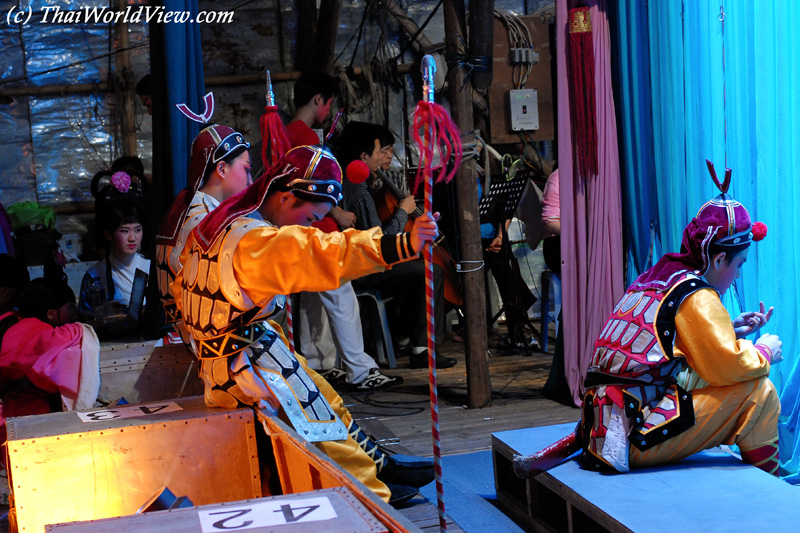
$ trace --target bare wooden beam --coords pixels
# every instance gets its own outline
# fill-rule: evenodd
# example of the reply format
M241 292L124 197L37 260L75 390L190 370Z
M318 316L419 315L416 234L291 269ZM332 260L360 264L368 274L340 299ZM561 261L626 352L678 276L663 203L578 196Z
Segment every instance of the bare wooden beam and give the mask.
M38 86L20 87L5 89L0 89L0 96L16 97L19 96L44 96L74 94L89 94L109 91L109 86L107 82L99 82L97 83L67 84L58 84L43 86Z
M105 82L88 84L67 84L0 89L0 96L53 96L71 94L88 94L100 92L110 92L109 84ZM217 76L210 76L205 78L206 87L233 85L264 85L264 73L258 74L248 74ZM300 71L293 71L282 73L270 71L272 83L294 81L298 79L301 73ZM398 74L406 74L414 68L418 68L418 64L405 63L398 65L397 70ZM357 77L363 73L362 67L354 67L353 72Z
M487 351L488 347L484 273L483 268L463 273L464 299L464 310L466 321L466 352L468 407L473 408L483 407L491 403L491 387ZM458 170L455 179L458 208L457 212L461 241L462 260L468 265L481 265L483 260L478 211L477 176L474 158L464 162ZM451 113L462 134L474 131L472 100L473 91L470 83L465 81L464 71L460 68L451 68L448 73ZM446 50L448 55L465 54L463 37L466 31L465 8L463 0L443 0ZM473 141L462 137L465 143Z

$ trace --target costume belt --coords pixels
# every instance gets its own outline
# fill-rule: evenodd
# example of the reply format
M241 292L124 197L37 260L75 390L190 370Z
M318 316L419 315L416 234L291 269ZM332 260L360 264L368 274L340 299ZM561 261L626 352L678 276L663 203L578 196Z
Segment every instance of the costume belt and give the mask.
M317 385L289 349L277 331L266 321L257 321L220 336L197 342L199 358L207 360L225 358L234 358L247 348L252 348L248 354L250 365L258 379L279 402L287 418L301 437L311 442L347 439L347 430ZM247 398L237 398L240 402L247 403Z
M650 386L655 385L651 382L615 375L612 375L600 372L589 370L584 381L584 388L588 390L589 389L604 385L635 386ZM669 384L665 383L658 386L666 386Z
M258 322L232 330L224 334L197 342L198 348L197 354L200 359L214 359L235 356L243 350L261 339L267 330L262 322Z

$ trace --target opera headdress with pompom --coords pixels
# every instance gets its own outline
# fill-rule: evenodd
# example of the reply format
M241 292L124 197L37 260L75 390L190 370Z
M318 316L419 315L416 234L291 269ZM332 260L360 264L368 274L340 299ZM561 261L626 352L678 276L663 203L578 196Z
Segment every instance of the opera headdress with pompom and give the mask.
M754 241L758 241L764 238L767 232L767 226L760 222L752 223L750 215L746 208L728 193L731 181L731 169L726 168L724 180L720 183L712 163L706 159L707 166L712 179L721 193L703 205L695 216L684 229L680 252L666 254L650 269L641 274L631 286L640 290L666 290L685 273L704 275L711 264L710 250L723 251L731 256L748 247Z

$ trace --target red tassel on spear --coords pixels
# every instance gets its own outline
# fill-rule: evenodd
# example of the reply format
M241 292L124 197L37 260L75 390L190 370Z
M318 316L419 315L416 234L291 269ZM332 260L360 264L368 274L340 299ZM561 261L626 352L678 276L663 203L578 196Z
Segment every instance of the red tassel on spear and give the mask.
M423 90L423 100L419 102L414 113L412 129L412 136L420 151L419 164L413 189L416 190L423 179L432 178L434 170L434 159L436 148L440 150L440 165L436 183L443 182L447 183L451 181L460 165L462 158L462 146L459 128L453 122L446 109L434 102L434 92L433 79L429 87L424 81ZM435 73L435 65L431 56L425 55L422 63L423 77L425 76L426 58L431 58L431 67ZM451 156L455 157L453 165L448 172L448 162ZM426 211L430 210L426 204ZM426 202L428 197L426 192Z
M421 180L424 180L424 208L427 213L432 213L432 195L434 164L433 160L436 149L440 152L440 171L436 181L450 182L460 164L462 156L462 146L459 129L453 122L444 108L434 102L435 61L431 55L425 55L422 60L423 98L415 109L412 135L419 149L419 165L414 187L415 191ZM438 395L436 382L433 265L433 252L432 243L427 243L424 248L424 257L426 269L426 304L428 356L434 464L440 531L446 531L446 520L443 489L438 411ZM451 155L456 157L452 168L448 173L447 166Z
M593 41L589 7L580 7L569 10L568 72L571 122L572 126L572 137L579 174L585 178L598 175L597 137Z
M270 70L266 70L266 86L267 84L265 113L260 117L260 128L262 143L261 158L265 170L270 168L279 161L282 156L291 149L285 127L278 113L278 108L275 104L275 99L271 83Z

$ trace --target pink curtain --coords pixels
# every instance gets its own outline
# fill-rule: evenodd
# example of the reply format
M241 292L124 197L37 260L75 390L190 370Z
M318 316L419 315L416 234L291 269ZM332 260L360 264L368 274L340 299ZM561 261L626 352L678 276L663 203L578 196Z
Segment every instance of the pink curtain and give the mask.
M598 176L586 180L575 172L571 139L570 110L567 79L568 1L557 1L557 76L558 98L558 159L561 193L562 310L563 314L565 373L575 404L580 405L584 378L595 340L612 309L624 291L620 176L615 111L612 91L610 34L606 10L606 0L591 0L586 3L590 9L595 63L596 109L598 145Z

